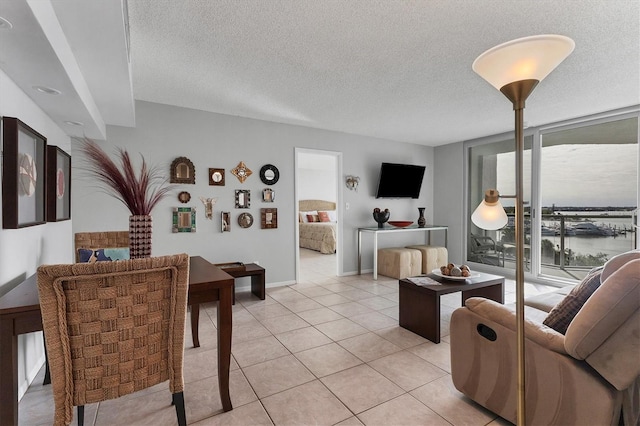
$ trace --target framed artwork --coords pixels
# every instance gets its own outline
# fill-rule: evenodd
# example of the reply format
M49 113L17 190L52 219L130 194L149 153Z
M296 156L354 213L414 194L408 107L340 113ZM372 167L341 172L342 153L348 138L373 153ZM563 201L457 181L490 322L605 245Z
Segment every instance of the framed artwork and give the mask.
M277 228L277 208L261 208L261 229L273 229Z
M14 229L46 223L46 175L45 171L46 153L46 138L15 117L3 117L3 137L4 145L3 152L2 201L3 229Z
M221 168L209 168L209 185L221 186L225 186L225 170Z
M274 191L271 189L268 188L263 190L263 201L266 202L274 202L275 200L275 191Z
M174 207L173 212L172 233L191 233L196 232L196 209L193 207Z
M71 183L71 156L57 146L47 146L47 158L46 162L47 174L47 205L46 209L47 215L47 221L52 222L59 221L70 220L71 216L71 201L70 197Z
M230 232L231 230L231 216L230 212L221 212L221 232Z
M250 190L235 190L235 208L250 208Z

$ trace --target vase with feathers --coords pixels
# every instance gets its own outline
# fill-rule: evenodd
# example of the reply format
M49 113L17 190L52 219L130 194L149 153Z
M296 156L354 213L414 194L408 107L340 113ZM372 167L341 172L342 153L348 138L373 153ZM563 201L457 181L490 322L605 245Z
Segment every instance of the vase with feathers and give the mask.
M149 167L142 155L140 169L137 174L128 152L122 148L117 148L116 154L117 160L113 161L109 155L94 141L83 138L80 142L80 151L83 155L86 163L84 169L98 181L100 186L106 193L122 202L129 210L131 214L129 218L129 237L130 259L151 257L152 242L152 220L151 211L163 198L167 196L171 188L157 167Z

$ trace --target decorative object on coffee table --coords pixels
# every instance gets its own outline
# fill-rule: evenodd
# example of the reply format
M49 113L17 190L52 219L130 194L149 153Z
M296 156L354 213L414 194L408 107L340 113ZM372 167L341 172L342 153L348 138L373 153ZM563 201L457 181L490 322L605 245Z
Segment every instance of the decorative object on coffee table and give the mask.
M238 179L242 184L252 173L252 171L246 166L244 162L241 161L235 168L231 170L231 173L238 178Z
M378 223L378 228L383 228L384 223L387 222L390 216L390 213L388 209L385 209L383 212L380 208L375 208L373 211L373 216L374 220Z
M423 228L426 224L426 220L424 216L425 207L418 207L419 213L419 217L417 222L419 227Z
M80 152L84 155L85 163L81 167L95 178L104 188L107 193L122 202L130 210L129 229L130 259L151 257L152 245L152 221L151 212L158 202L168 195L171 188L167 183L166 178L161 175L158 168L148 166L143 156L139 174L135 171L128 152L124 149L118 148L116 152L119 164L115 163L103 149L90 139L80 139Z

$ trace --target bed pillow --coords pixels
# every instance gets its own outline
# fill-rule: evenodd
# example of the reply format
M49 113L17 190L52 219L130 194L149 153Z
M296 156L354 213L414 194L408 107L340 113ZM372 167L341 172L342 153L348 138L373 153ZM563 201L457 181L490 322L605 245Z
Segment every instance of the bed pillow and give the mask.
M317 216L319 212L315 211L300 211L300 218L301 218L303 223L305 223L309 222L308 216L310 215L313 216Z
M80 263L92 263L98 261L106 261L125 260L130 259L129 247L124 248L115 248L93 249L78 249L78 257Z
M337 222L337 214L335 210L329 210L327 212L329 216L330 221L333 222Z
M543 324L555 330L564 335L570 323L577 314L588 299L597 289L601 284L602 269L598 269L586 276L582 282L573 288L570 293L551 310L543 322Z
M331 222L330 216L329 215L327 211L318 211L318 215L320 223L321 222Z

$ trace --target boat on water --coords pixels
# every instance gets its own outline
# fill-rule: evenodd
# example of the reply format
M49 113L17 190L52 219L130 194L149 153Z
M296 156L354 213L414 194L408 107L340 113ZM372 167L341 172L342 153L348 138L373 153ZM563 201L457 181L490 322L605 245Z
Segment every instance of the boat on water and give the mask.
M599 226L591 222L582 222L576 224L572 226L575 236L614 236L615 232L614 230L605 226Z
M543 225L542 224L541 231L541 235L544 236L555 236L560 234L560 231L556 229Z

